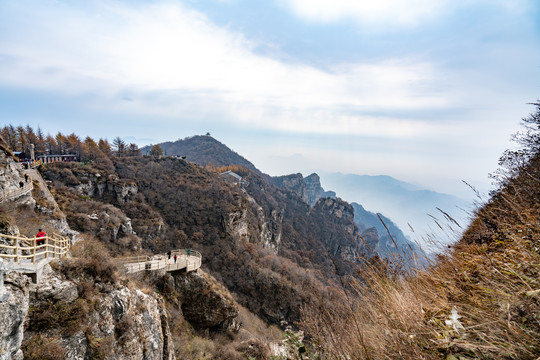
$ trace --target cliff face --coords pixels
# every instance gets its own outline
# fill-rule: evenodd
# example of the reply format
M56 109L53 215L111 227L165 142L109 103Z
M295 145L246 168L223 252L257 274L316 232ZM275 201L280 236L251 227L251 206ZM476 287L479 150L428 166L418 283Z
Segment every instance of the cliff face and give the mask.
M314 173L304 178L301 173L294 174L276 177L271 178L274 185L280 188L289 190L297 195L306 203L312 206L322 197L336 198L336 193L332 191L326 191L322 188L318 174Z
M32 185L30 177L25 178L24 173L20 165L13 160L13 158L4 151L0 150L0 202L7 204L15 204L15 206L19 206L23 205L32 208L36 205L36 201L33 199L32 194L29 190ZM24 190L28 188L28 192Z
M326 191L322 188L319 175L314 173L303 179L306 185L307 199L308 204L312 206L322 197L336 198L336 193L332 191Z
M235 325L234 321L239 312L238 307L227 289L208 274L200 270L188 273L176 272L166 276L165 279L169 284L178 294L178 299L185 319L197 329L205 329L209 328L218 329L234 329Z
M160 215L146 204L143 197L139 192L138 186L132 181L118 179L114 173L94 169L90 166L84 167L75 167L68 164L54 164L56 165L42 169L43 176L53 184L55 194L61 207L68 215L68 220L76 230L93 235L105 242L109 242L130 250L137 250L153 241L164 234L165 229L164 222Z
M273 177L272 179L275 186L289 190L298 195L304 202L308 203L308 196L306 188L306 184L304 181L302 174L298 173L297 174L285 175L286 176Z
M340 199L320 198L311 210L311 214L317 214L325 220L326 224L328 224L326 228L320 229L327 234L323 237L326 247L330 250L332 254L348 261L355 262L358 257L365 254L365 250L359 241L358 230L354 220L354 211L351 205Z
M20 348L23 338L23 323L29 308L29 290L28 292L29 279L25 276L13 272L5 276L4 285L0 284L0 360L23 360L23 354Z
M24 236L33 237L40 227L44 228L47 233L55 232L70 237L75 242L77 233L71 230L67 223L65 215L58 206L43 180L35 170L22 170L21 166L5 151L0 150L0 214L5 213L4 219L0 225L0 231L18 235L21 228ZM16 196L4 196L23 190ZM30 223L24 219L31 219ZM16 212L17 216L13 216Z
M225 222L225 230L237 241L244 241L257 243L268 249L274 253L278 253L281 242L283 215L277 210L272 210L270 214L266 215L263 208L250 196L246 192L238 200L238 205L233 212L229 213Z
M49 267L44 272L41 283L30 287L30 302L32 306L25 335L25 352L37 358L54 348L65 359L103 358L110 359L174 359L174 351L163 300L153 292L145 293L136 288L130 288L118 283L99 282L92 284L83 276L69 279Z

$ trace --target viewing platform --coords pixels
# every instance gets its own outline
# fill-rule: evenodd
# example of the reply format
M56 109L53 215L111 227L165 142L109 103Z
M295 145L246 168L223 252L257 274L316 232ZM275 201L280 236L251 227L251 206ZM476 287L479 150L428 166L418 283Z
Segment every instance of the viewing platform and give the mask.
M5 267L9 268L10 271L16 271L28 274L32 279L34 283L38 283L44 266L55 258L61 258L66 257L69 253L72 241L57 234L36 238L28 238L24 236L16 236L0 234L0 259L2 259Z
M172 250L170 258L167 254L161 254L150 256L142 256L128 257L116 259L116 262L123 267L126 273L133 273L141 271L152 271L164 269L168 272L183 270L187 272L193 271L201 267L202 260L202 256L200 252L192 250L189 250L189 255L187 249L180 250Z

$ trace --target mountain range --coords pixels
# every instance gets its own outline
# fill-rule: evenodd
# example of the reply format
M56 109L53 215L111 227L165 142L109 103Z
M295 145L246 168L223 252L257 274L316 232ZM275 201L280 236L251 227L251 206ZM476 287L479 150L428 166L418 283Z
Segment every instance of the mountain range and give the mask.
M356 207L360 212L360 208L369 210L372 214L379 213L384 214L400 228L400 233L420 244L425 243L428 236L440 229L439 225L447 231L458 233L467 226L471 203L455 196L425 189L420 186L401 181L386 175L372 176L364 175L320 172L317 176L316 185L310 185L310 175L305 177L308 186L315 186L311 190L311 199L307 199L308 194L300 194L304 201L314 205L313 192L320 193L317 197L339 197L349 202L357 203L360 207ZM231 165L244 166L260 175L277 186L283 187L284 183L296 181L296 189L291 184L287 186L293 190L302 192L300 182L301 173L274 177L264 174L252 163L209 135L197 135L171 142L159 143L165 154L172 155L185 156L187 160L200 165L231 166ZM377 219L366 224L378 229L380 236L381 232L380 226L381 221ZM365 217L361 220L357 219L355 210L355 219L362 229L362 221L368 221ZM150 151L151 146L141 148L143 154ZM323 183L328 192L319 185ZM397 238L401 239L401 235L395 234ZM458 226L448 217L460 225ZM367 218L374 220L372 216Z
M332 188L341 197L350 201L359 203L366 208L376 212L383 213L397 223L403 232L422 243L422 238L431 233L440 230L439 225L450 232L450 227L458 232L467 227L472 206L471 202L451 195L428 190L412 184L398 180L389 176L375 176L335 173L321 173L321 180L327 188ZM445 213L460 225L458 227Z

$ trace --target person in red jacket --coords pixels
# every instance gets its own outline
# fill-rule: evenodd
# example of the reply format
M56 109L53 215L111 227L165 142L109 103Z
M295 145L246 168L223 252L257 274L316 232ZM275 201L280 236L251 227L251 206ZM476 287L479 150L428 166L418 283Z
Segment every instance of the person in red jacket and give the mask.
M37 246L41 245L45 243L45 240L43 239L46 235L46 233L40 228L38 233L36 235L36 244Z

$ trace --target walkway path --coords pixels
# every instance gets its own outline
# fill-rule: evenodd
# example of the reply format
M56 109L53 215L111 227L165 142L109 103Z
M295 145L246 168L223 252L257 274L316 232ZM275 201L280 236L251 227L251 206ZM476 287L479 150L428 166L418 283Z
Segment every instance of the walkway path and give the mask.
M162 254L151 256L144 256L121 258L115 260L121 265L122 265L127 273L133 273L146 270L152 271L157 270L164 269L169 272L180 270L185 270L187 272L195 270L201 266L202 260L202 256L198 251L190 250L189 256L186 249L181 250L172 250L170 260L167 254ZM174 259L176 254L176 262Z
M22 236L13 236L0 233L0 259L2 259L3 267L8 267L10 271L16 271L28 274L32 278L34 282L38 283L43 267L54 259L66 257L69 253L71 244L70 240L55 234L41 238L29 238ZM202 261L202 256L198 251L184 249L171 251L171 256L164 254L149 256L140 256L114 259L128 273L133 273L146 270L154 271L164 269L169 272L181 270L188 272L200 268ZM38 245L36 240L44 241Z
M33 190L33 186L31 182L30 183L26 183L21 187L8 191L4 190L0 191L0 202L7 201L20 197L29 193Z
M39 282L39 278L44 265L56 258L66 257L69 253L71 245L70 239L55 234L37 239L38 238L28 238L24 236L13 236L0 233L0 257L6 265L9 264L9 270L27 273L35 283ZM41 245L36 244L38 239Z

